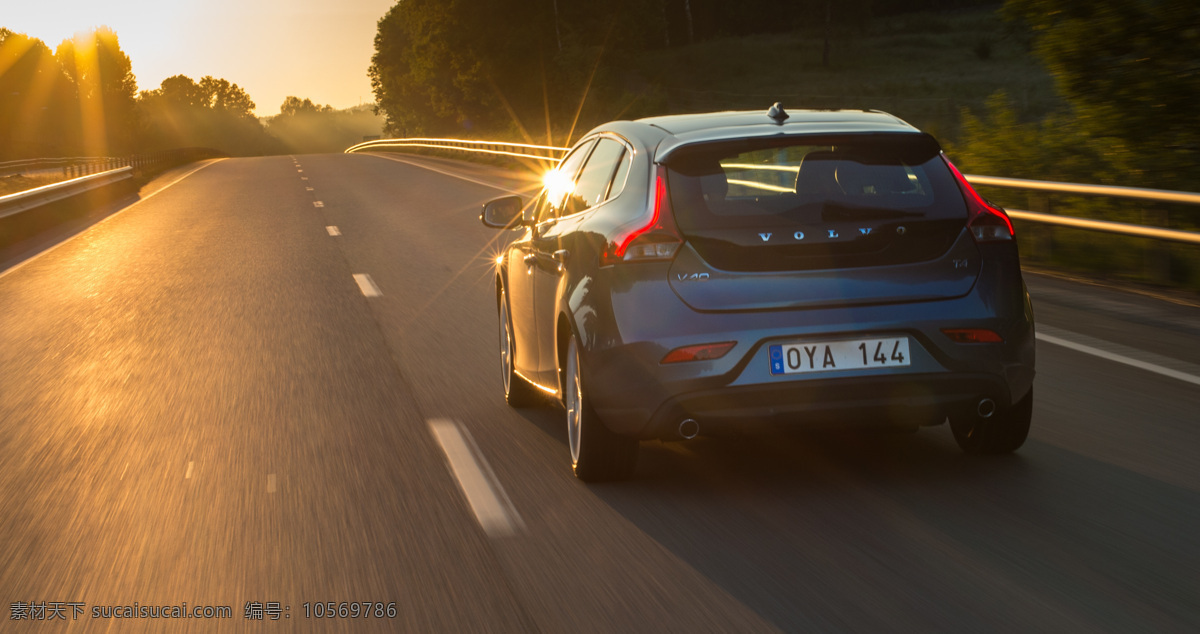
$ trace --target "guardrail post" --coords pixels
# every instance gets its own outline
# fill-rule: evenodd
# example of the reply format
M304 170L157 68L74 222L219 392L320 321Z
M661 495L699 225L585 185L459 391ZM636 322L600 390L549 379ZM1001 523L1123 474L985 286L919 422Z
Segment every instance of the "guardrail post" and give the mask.
M1143 264L1145 277L1151 281L1161 283L1169 283L1171 276L1170 256L1169 245L1153 240L1145 240L1146 244L1143 249ZM1169 212L1164 206L1148 203L1142 210L1142 225L1168 228L1169 218Z
M1053 261L1054 241L1054 227L1050 225L1030 226L1025 230L1032 232L1030 242L1033 246L1034 258L1048 264ZM1052 202L1048 196L1031 193L1028 197L1028 204L1031 211L1048 214L1052 213Z

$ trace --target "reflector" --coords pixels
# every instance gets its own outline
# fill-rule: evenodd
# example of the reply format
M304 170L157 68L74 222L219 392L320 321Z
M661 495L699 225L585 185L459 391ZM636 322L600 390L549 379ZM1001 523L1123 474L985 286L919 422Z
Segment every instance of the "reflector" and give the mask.
M1003 339L1000 335L990 330L984 329L942 329L942 332L947 335L950 339L958 343L1002 343Z
M672 350L661 360L660 364L665 364L692 361L719 359L729 352L737 343L736 342L727 342L703 344L683 347Z

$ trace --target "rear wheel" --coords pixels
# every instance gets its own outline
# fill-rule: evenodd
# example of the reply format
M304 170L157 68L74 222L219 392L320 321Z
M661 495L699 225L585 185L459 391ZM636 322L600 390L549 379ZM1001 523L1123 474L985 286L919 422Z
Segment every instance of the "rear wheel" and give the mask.
M610 431L602 422L591 406L586 391L586 383L581 373L577 339L573 334L566 349L563 387L569 440L574 474L584 482L595 482L625 479L631 475L636 465L638 446L637 439L621 436Z
M514 358L515 345L512 334L513 330L508 309L506 293L502 288L498 296L499 334L502 378L506 401L511 407L524 407L540 403L540 397L535 388L515 371Z
M950 424L955 440L963 451L972 454L997 454L1010 453L1022 446L1027 437L1031 421L1033 398L1032 387L1026 396L1008 408L998 412L987 418L983 418L973 411L961 413L950 417Z

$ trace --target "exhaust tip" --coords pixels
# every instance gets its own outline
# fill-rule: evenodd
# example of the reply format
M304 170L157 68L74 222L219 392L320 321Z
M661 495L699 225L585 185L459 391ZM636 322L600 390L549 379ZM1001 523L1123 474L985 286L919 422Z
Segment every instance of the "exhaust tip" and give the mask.
M982 418L989 418L996 413L996 404L991 398L982 398L977 405L977 414Z
M679 436L689 440L695 438L699 433L700 428L698 422L692 419L685 419L679 424L678 431Z

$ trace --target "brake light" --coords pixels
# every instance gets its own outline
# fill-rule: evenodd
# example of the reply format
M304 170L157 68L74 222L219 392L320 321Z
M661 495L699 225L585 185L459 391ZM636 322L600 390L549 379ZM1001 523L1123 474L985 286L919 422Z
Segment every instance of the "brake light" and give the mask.
M735 346L736 342L722 342L689 346L678 348L670 351L659 363L666 364L693 361L720 359Z
M1003 343L1003 339L1000 335L993 331L985 329L942 329L943 333L956 343Z
M1014 230L1010 219L1003 210L990 204L978 194L961 173L949 160L943 153L942 158L951 171L963 195L968 207L968 220L967 225L977 242L1000 241L1013 240Z
M657 167L653 192L653 199L649 207L649 218L640 218L630 227L624 227L618 230L610 243L601 256L601 265L610 265L618 262L664 260L672 258L682 243L682 239L674 222L666 180L666 167L661 165Z

